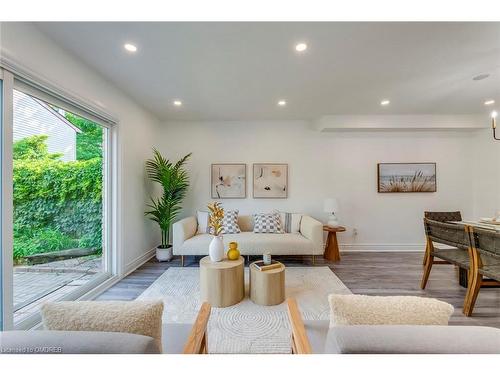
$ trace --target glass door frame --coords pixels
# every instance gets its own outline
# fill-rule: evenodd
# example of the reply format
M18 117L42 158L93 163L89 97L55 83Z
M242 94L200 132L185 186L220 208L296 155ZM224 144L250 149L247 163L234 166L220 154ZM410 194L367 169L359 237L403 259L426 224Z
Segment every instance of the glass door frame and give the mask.
M1 153L1 217L1 260L2 290L1 294L2 298L2 330L8 330L13 329L13 197L12 174L12 157L7 155L12 155L13 137L12 131L13 127L13 93L14 77L12 73L0 68L0 75L2 79L2 102Z
M22 90L31 87L35 90L39 90L42 97L51 98L50 89L48 94L37 89L42 86L33 81L33 86L20 76L0 67L0 74L3 74L3 100L1 145L2 189L1 194L2 202L1 262L2 272L2 312L3 330L16 329L30 329L40 324L41 320L40 314L36 313L18 323L14 327L13 296L13 162L12 158L13 138L13 93L16 88ZM60 300L67 300L90 299L117 281L121 272L118 249L118 211L117 207L118 199L118 192L117 137L118 127L116 121L97 121L90 111L91 120L102 126L104 131L103 146L103 263L104 271L93 279L73 292L67 294ZM68 104L70 113L75 108L83 107L73 104L74 95L69 94L66 96L64 90L58 90L54 97L57 102L57 97L69 97ZM75 113L85 118L85 110L84 113ZM85 103L84 108L93 108Z

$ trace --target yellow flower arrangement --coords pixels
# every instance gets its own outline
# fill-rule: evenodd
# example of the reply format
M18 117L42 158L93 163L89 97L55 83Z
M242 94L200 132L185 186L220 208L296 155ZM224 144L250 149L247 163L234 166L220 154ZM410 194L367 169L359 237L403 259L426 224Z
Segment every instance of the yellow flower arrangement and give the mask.
M220 202L214 202L212 203L207 205L208 208L210 212L209 219L209 227L213 229L213 234L217 236L221 234L223 228L222 226L222 222L224 215L224 211L222 207Z

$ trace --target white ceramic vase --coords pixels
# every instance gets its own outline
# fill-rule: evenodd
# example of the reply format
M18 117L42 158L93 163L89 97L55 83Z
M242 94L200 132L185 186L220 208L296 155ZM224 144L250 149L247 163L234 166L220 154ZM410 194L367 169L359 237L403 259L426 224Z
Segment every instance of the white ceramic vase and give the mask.
M224 255L224 247L223 240L222 236L214 236L209 246L209 255L212 262L219 262L223 259Z

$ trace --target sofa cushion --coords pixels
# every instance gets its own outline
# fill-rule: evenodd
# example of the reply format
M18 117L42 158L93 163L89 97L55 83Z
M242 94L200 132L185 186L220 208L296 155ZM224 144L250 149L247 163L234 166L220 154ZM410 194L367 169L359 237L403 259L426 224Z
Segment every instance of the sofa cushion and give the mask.
M411 296L376 296L354 295L344 295L332 294L328 296L330 307L330 326L353 325L447 325L450 317L454 309L452 305L432 298L427 298Z
M200 234L211 233L211 231L209 225L209 213L205 211L197 211L197 233Z
M259 213L253 215L254 221L254 233L270 233L281 234L285 232L282 230L281 223L279 213L275 212L276 213Z
M153 338L146 336L134 334L117 332L68 331L54 331L41 330L37 331L12 331L0 332L0 353L5 354L149 354L160 353L157 344Z
M42 321L45 329L49 330L68 331L93 331L134 333L154 338L161 352L161 330L163 307L163 302L155 300L143 300L141 301L69 301L49 303L44 304L41 309Z
M312 242L300 234L284 233L286 234L277 234L245 232L237 234L230 234L222 236L227 249L229 242L233 241L238 242L238 248L242 255L261 255L266 251L273 255L314 254L322 254L322 249L317 249ZM179 249L176 249L176 254L201 255L207 255L210 242L213 237L208 234L200 234L192 237L186 240Z
M325 353L325 346L326 340L329 330L329 320L304 320L304 325L306 332L313 354L321 354Z
M296 213L279 212L282 230L287 233L299 233L300 231L300 223L301 225L302 214Z
M163 353L168 354L182 354L190 333L193 327L193 324L185 324L169 323L163 325L162 343L163 349Z
M410 326L404 325L386 326L340 326L331 328L327 334L323 353L334 354L458 354L500 354L500 329L490 327L472 326Z
M238 224L238 215L239 211L237 210L225 210L224 212L224 216L222 222L222 234L233 234L240 233L241 231Z

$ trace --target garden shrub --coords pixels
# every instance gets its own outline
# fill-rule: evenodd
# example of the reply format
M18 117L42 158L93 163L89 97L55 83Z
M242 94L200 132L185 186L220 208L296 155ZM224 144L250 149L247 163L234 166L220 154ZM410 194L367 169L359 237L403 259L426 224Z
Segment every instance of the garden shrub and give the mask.
M17 141L14 146L14 167L13 171L14 191L14 258L20 258L34 254L78 247L94 248L99 253L102 248L102 159L98 157L89 159L65 162L47 152L46 136L34 136Z

